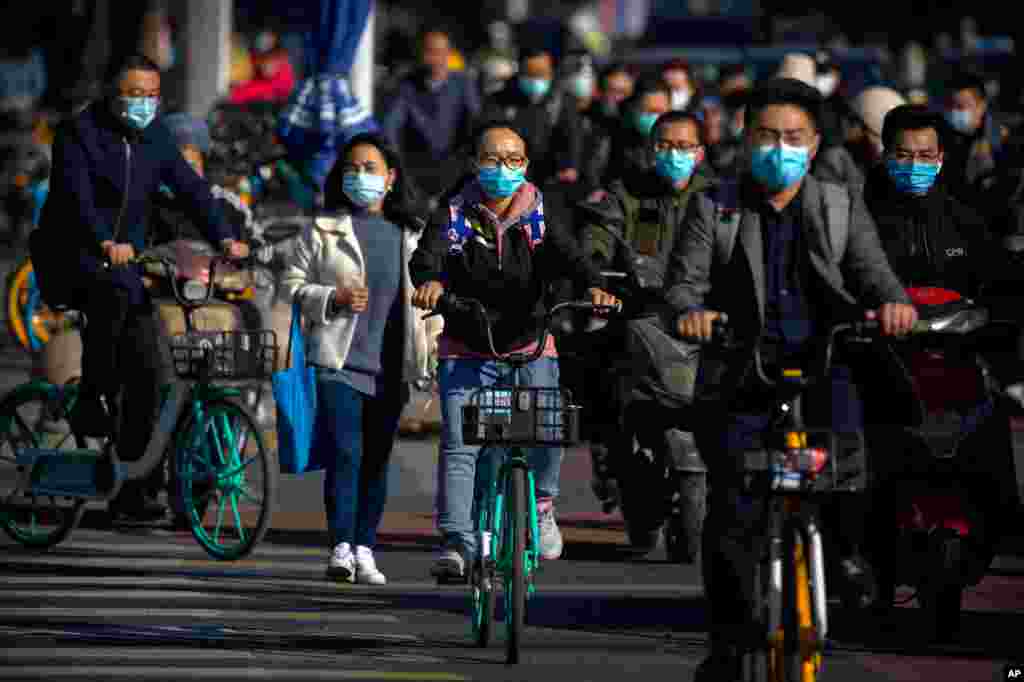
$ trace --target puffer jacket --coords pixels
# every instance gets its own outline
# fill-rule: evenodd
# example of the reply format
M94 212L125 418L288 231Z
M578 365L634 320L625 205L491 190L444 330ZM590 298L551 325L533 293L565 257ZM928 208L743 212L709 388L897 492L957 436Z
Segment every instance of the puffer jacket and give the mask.
M343 310L336 315L329 314L329 303L335 294L336 282L350 280L365 281L364 257L353 229L351 216L344 213L332 216L319 216L312 221L295 241L290 260L280 282L288 300L298 301L309 329L307 333L308 359L310 363L337 370L344 367L355 332L359 314ZM403 311L405 331L403 346L402 380L409 382L418 381L427 374L425 327L411 303L413 288L406 266L399 295L405 303ZM404 228L402 258L407 265L420 237L419 232Z

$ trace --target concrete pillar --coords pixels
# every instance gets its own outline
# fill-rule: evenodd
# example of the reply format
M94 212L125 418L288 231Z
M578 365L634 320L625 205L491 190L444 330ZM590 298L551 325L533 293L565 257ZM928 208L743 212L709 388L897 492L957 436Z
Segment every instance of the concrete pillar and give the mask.
M205 118L216 101L227 93L229 86L231 50L230 49L234 8L232 0L186 0L188 9L184 40L185 76L185 109L194 116Z
M375 50L376 3L371 1L371 7L365 30L360 40L350 74L350 83L353 95L372 115L374 108L374 90L373 86L375 66L374 54Z

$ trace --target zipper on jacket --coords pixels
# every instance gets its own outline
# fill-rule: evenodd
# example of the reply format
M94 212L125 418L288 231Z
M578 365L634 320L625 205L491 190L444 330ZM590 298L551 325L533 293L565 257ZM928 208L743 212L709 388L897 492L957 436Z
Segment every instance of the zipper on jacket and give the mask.
M123 138L125 149L125 183L124 194L117 220L115 224L113 241L117 244L120 235L121 225L128 200L130 185L131 151L130 144L127 138Z

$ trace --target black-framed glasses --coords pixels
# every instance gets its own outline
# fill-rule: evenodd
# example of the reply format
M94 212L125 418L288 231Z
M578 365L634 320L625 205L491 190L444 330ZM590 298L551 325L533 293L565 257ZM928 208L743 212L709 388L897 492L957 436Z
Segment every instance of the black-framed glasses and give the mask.
M938 163L941 153L938 151L926 150L914 152L914 151L902 149L897 149L890 154L891 158L899 162L906 163L911 163L918 160L924 163Z
M510 170L520 170L525 166L528 160L525 156L519 155L507 155L502 157L495 155L486 155L478 158L478 163L481 168L496 168L499 164L504 166Z
M695 153L701 149L703 145L697 144L691 144L686 142L678 141L658 140L653 144L655 152L678 151L686 153Z

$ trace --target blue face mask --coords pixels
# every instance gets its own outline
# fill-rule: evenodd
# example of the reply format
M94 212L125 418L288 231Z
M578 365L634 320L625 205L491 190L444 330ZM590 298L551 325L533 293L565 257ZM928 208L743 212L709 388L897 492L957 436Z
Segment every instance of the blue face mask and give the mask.
M914 162L908 163L888 159L886 165L889 176L898 191L918 196L926 194L934 184L942 164L918 163Z
M687 179L692 175L696 165L696 154L692 152L685 152L678 150L669 150L661 152L657 152L655 157L656 161L655 165L656 171L659 175L674 184Z
M134 128L138 130L142 130L149 126L155 118L158 105L158 97L129 97L121 96L119 100L121 118Z
M343 192L357 207L365 208L379 201L386 193L386 177L367 173L348 173L343 176Z
M524 76L519 78L519 86L526 95L532 98L540 98L547 94L550 88L551 82L547 79L530 78Z
M575 97L579 99L584 99L589 98L593 94L595 83L593 78L589 75L577 75L572 81L572 90Z
M809 149L804 147L794 147L781 142L781 146L763 146L755 148L752 153L751 162L751 170L755 179L771 191L780 191L797 183L803 178L809 168Z
M516 192L525 181L525 168L511 171L502 164L495 167L489 167L481 168L478 173L478 181L485 193L492 198L507 198Z
M649 136L659 116L657 113L639 112L634 114L634 124L637 130L642 134L646 136Z
M952 109L945 112L945 117L950 126L960 133L969 134L974 131L973 119L972 112L962 109Z

